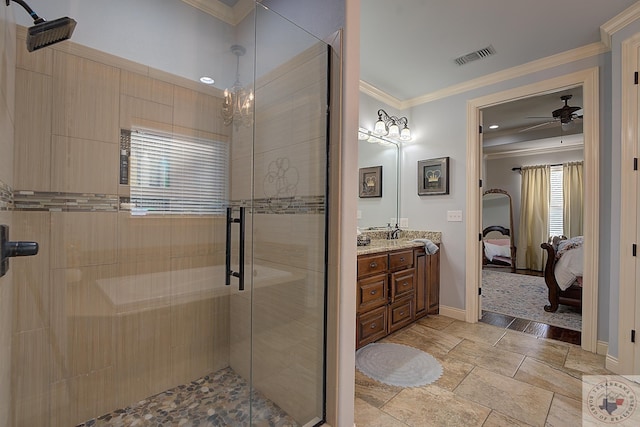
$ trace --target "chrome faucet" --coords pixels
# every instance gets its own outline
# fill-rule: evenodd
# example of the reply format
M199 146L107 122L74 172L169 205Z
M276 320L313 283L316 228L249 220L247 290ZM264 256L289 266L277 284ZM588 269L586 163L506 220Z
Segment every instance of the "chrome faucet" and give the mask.
M393 239L394 240L399 238L399 234L400 230L396 223L396 225L395 228L391 228L391 225L389 224L388 223L387 239L391 240Z

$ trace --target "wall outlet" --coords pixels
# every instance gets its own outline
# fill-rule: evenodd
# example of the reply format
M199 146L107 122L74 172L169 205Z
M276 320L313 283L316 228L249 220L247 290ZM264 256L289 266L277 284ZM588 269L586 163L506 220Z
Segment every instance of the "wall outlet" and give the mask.
M462 212L461 210L457 210L455 211L447 211L447 221L452 222L462 222Z
M357 210L357 219L361 219L362 217L362 212L361 210Z
M399 227L402 228L407 228L409 227L408 222L408 218L400 218Z

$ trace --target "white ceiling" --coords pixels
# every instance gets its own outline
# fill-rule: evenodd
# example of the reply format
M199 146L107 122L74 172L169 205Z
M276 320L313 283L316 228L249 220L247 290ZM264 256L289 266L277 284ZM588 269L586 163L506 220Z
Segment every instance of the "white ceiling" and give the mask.
M601 42L601 26L638 2L634 0L548 0L523 1L502 0L366 0L361 3L361 82L383 97L401 104L415 104L466 82L563 52ZM559 138L565 145L581 145L582 121L577 119L568 130L563 130L558 122L550 123L553 110L563 107L562 95L571 94L570 106L582 106L582 92L580 87L561 92L530 98L483 109L484 137L484 154L496 154L516 150L529 150L533 147L556 146ZM455 58L489 46L495 49L495 54L460 66L455 63ZM522 130L541 123L549 124L526 131ZM499 129L491 130L487 127L494 123L500 125Z

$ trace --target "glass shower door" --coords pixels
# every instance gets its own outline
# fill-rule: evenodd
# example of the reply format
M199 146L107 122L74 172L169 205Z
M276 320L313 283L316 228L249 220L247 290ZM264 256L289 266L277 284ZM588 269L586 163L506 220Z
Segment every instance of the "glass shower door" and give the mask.
M324 419L325 316L327 185L329 46L272 11L257 4L256 9L255 44L255 113L253 151L251 229L251 293L251 346L252 422L259 426L268 417L259 399L263 396L282 410L280 425L314 425Z

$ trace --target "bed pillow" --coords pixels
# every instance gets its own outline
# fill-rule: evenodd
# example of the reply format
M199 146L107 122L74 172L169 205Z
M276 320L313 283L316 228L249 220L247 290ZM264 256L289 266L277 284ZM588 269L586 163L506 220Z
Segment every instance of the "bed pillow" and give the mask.
M556 262L554 273L557 283L561 290L566 290L576 279L576 277L583 275L583 247L579 245L579 247L569 250Z
M493 243L484 242L485 252L486 257L489 261L493 261L493 258L499 256L509 258L510 256L510 246L499 245L491 244Z

